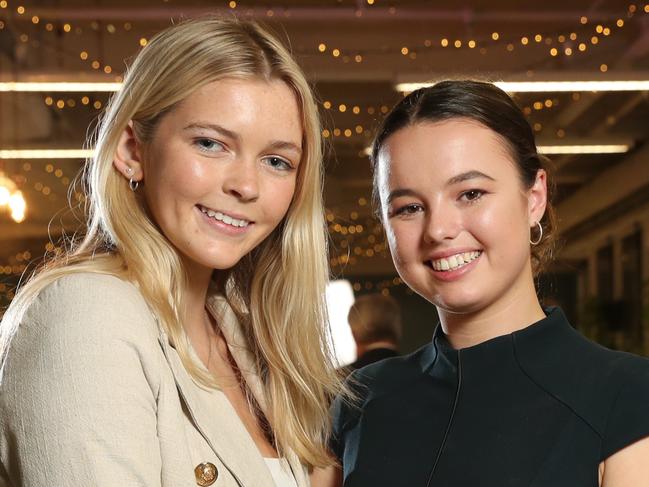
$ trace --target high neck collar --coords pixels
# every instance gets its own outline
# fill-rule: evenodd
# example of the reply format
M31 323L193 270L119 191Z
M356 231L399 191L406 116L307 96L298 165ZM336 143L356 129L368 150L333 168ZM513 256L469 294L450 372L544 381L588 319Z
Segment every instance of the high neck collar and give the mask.
M546 347L548 341L552 342L559 338L563 333L571 328L562 310L556 306L544 309L546 317L515 332L495 337L475 345L460 349L453 348L443 331L441 325L438 324L433 337L431 354L427 354L427 359L424 364L424 368L431 366L439 354L452 364L456 364L458 353L462 355L463 359L488 360L499 357L512 347L512 343L517 340L524 340L536 348Z

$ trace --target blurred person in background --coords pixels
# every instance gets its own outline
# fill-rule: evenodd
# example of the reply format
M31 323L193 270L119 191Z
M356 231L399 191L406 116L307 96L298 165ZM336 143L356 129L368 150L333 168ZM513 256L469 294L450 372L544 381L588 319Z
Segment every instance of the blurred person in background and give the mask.
M356 299L349 312L348 319L357 350L357 360L348 367L355 370L375 362L398 355L398 350L402 332L401 312L397 301L391 297L377 293L360 296Z

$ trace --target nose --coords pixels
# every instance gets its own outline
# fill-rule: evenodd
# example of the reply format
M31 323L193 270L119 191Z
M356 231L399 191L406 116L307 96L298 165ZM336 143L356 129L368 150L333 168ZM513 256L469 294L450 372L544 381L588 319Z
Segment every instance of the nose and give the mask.
M451 204L445 204L440 202L428 209L423 238L427 244L440 243L446 240L451 240L458 236L462 228L462 221L460 212Z
M232 166L230 171L224 179L224 192L240 200L248 202L257 200L259 196L259 177L257 165L255 161L243 161Z

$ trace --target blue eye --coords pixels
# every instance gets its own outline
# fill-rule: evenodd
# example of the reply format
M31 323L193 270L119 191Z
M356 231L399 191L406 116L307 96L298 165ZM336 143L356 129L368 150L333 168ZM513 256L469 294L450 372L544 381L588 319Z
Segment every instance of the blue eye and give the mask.
M200 138L193 141L198 146L199 150L206 152L217 152L223 150L224 148L223 144L211 139L205 138Z
M270 156L265 158L266 164L275 169L285 171L289 171L294 169L290 163L284 159L277 156Z

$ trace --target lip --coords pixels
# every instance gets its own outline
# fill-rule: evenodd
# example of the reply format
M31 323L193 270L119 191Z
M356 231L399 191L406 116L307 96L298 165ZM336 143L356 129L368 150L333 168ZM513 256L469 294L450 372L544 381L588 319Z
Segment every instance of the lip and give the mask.
M235 227L210 217L206 214L202 212L198 205L194 207L201 220L212 229L222 234L229 236L241 236L250 231L254 224L251 220L246 227ZM237 217L229 213L223 213L236 219ZM238 217L238 219L247 219L244 217Z
M457 281L473 270L481 259L484 252L480 250L481 254L474 260L467 264L454 270L440 271L435 270L432 266L432 260L448 257L459 253L477 251L476 249L458 250L455 249L450 253L446 251L432 254L436 256L425 261L425 265L432 274L435 279L440 281L447 282Z
M206 205L201 204L197 204L196 207L200 212L200 207L216 212L219 212L223 214L239 220L245 220L249 222L250 224L254 223L254 221L244 215L227 211L216 209Z

